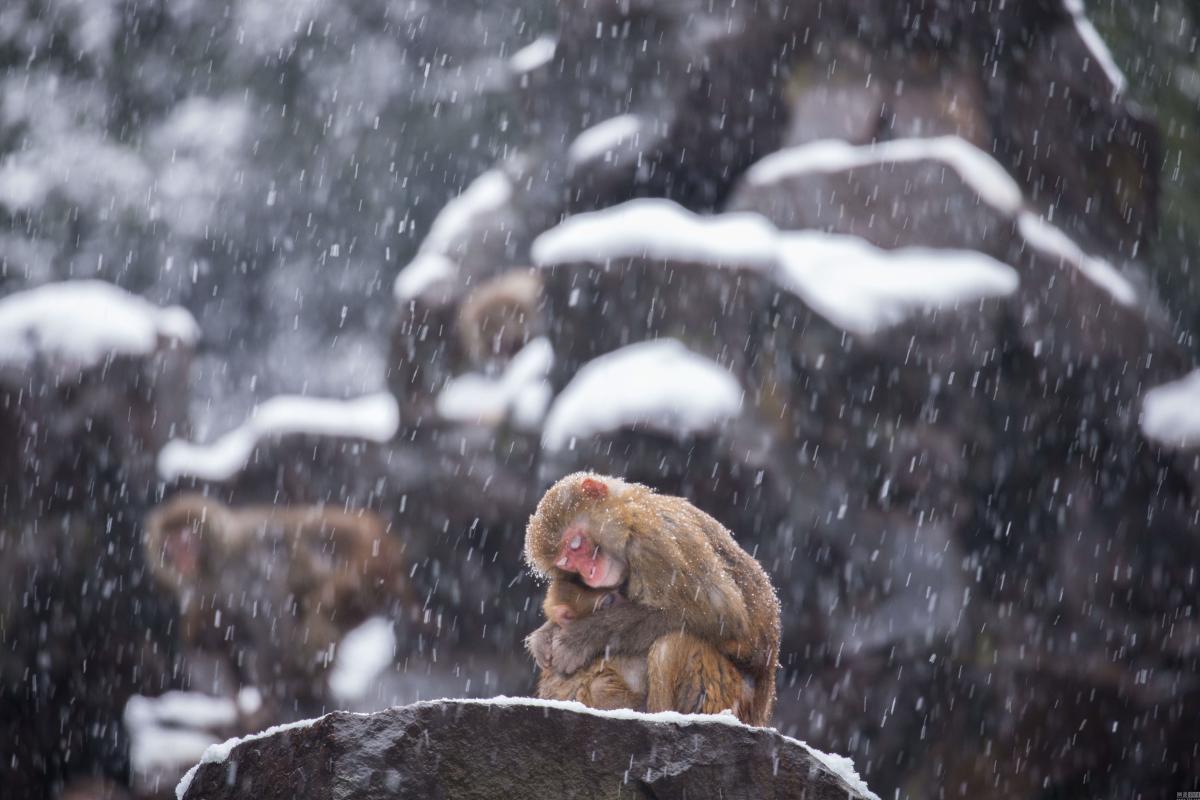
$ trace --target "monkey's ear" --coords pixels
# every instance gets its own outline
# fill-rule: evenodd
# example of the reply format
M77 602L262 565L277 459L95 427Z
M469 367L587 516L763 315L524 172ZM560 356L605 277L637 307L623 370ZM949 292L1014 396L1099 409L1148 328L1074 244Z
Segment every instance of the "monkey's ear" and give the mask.
M608 494L608 488L606 484L600 480L590 477L582 479L580 487L584 495L592 499L600 500L605 498Z

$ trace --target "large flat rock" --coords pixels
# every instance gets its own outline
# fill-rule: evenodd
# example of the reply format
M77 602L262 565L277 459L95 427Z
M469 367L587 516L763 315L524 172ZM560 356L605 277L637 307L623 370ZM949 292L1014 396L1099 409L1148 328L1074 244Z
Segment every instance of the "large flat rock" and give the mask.
M449 700L414 704L367 715L339 712L209 748L199 766L179 785L180 800L347 798L617 798L742 798L877 799L858 778L848 760L823 754L773 730L747 727L730 717L594 711L574 703L500 699L492 701Z

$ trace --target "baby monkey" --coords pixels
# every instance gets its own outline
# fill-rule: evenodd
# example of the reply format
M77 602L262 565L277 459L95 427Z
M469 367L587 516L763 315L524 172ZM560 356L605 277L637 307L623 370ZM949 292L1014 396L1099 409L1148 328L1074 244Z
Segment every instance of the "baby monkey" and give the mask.
M596 709L645 709L647 694L647 666L645 657L618 655L598 660L569 675L547 668L540 670L537 688L537 696L544 699L573 700ZM625 604L629 602L617 590L593 589L572 581L558 579L548 586L543 608L546 619L562 629L577 620L588 618L597 611ZM530 637L530 649L536 654L549 644L532 640L536 637L547 637L554 628L542 627Z

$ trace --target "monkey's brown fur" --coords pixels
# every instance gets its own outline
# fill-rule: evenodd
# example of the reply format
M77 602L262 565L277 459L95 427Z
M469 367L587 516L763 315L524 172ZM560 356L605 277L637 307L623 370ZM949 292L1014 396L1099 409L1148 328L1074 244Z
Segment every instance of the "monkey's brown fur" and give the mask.
M354 513L317 506L286 508L264 507L233 508L198 494L179 495L148 514L145 529L146 558L159 582L179 598L182 641L199 649L226 654L245 682L258 685L266 696L319 696L334 647L344 633L408 595L400 547L377 515L369 512Z
M596 474L577 473L560 480L544 495L526 529L526 559L536 573L553 581L572 579L572 574L556 566L565 545L564 532L585 528L592 546L625 565L621 594L630 601L595 613L540 638L551 643L539 661L548 661L554 670L570 675L602 654L648 656L648 710L711 711L711 703L750 697L733 710L744 722L765 725L773 713L780 632L780 606L766 573L721 524L683 499L654 493L647 487Z
M541 699L573 700L597 709L643 709L646 705L647 658L634 656L614 656L606 659L600 659L568 676L549 668L540 671L536 695ZM543 609L548 620L558 620L559 624L568 625L591 616L597 610L619 597L615 592L589 588L567 580L554 580L548 587ZM569 614L569 623L563 618Z
M656 641L645 656L621 655L602 657L570 675L547 669L540 671L537 696L544 699L574 700L597 709L628 709L654 711L684 710L696 713L718 713L729 708L737 715L753 714L753 687L730 660L709 643L688 634L670 633ZM546 617L561 626L569 626L615 604L628 601L615 592L581 586L574 581L554 579L548 587L543 609ZM569 622L563 619L564 610L570 615Z
M464 351L472 366L479 368L507 362L531 340L541 334L539 307L542 289L540 278L532 270L516 269L500 275L474 289L460 306L457 317L457 330Z

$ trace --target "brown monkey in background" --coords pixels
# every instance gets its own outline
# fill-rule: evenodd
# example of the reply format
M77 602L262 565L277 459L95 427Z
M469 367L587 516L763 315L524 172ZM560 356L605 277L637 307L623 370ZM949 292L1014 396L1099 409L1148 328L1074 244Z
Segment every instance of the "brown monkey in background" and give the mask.
M198 494L179 495L147 515L145 545L147 560L159 582L176 596L180 604L181 640L191 649L224 658L242 686L256 686L268 700L318 711L325 701L326 678L337 643L346 632L408 598L401 549L377 515L369 512L347 512L316 506L285 508L263 507L233 508Z
M577 473L560 480L542 498L526 530L526 557L534 571L552 581L580 581L594 589L616 590L626 600L560 626L553 618L529 638L529 646L541 668L569 676L603 656L645 656L647 660L647 710L710 711L729 707L748 724L765 725L773 712L780 629L778 600L764 571L718 522L683 499L656 494L647 487L595 474Z
M539 276L531 269L514 269L493 278L471 291L458 310L456 325L463 348L471 365L479 369L507 363L531 340L542 334L542 326L538 308L541 300L542 286Z

